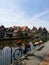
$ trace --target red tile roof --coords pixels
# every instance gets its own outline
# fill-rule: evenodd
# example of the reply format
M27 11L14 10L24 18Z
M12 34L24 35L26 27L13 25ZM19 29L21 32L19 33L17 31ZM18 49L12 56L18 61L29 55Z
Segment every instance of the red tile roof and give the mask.
M20 30L14 30L14 33L16 33Z
M27 26L23 26L22 29L22 31L26 31Z

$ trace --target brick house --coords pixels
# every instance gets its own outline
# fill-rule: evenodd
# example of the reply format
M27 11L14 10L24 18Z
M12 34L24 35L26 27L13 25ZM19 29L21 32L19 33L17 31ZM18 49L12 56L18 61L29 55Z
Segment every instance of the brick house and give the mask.
M13 30L15 30L11 27L7 27L9 28L6 28L6 37L13 37Z
M42 34L43 33L43 29L44 28L40 27L39 26L38 33Z
M21 37L22 36L21 27L17 26L14 26L13 37Z
M37 28L33 26L32 30L31 31L32 35L37 32Z
M23 34L23 37L28 37L32 34L30 34L30 30L27 26L23 26L22 28L21 26L21 30Z

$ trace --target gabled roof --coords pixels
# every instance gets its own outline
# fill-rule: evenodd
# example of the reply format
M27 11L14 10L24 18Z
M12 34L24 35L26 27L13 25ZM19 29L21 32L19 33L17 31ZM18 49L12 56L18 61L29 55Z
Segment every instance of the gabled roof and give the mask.
M33 26L33 29L31 30L37 30L37 28Z
M25 30L29 27L26 26L23 26L21 29L23 30L21 31L27 31Z
M16 33L20 30L14 30L14 33Z
M5 29L7 30L11 27L7 27Z

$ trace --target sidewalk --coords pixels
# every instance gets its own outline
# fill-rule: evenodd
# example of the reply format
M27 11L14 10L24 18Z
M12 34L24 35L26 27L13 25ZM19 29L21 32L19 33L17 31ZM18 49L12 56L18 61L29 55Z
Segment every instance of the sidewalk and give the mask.
M38 51L34 51L35 56L28 56L28 59L30 60L23 60L22 63L26 62L24 63L27 65L39 65L42 60L43 60L44 56L48 53L49 49L49 41L45 43L44 44L44 48L42 50ZM32 50L31 54L33 52Z
M41 63L39 64L42 65L49 65L49 52L48 52Z
M26 56L28 57L22 61L21 60L22 65L41 65L43 64L41 62L47 53L48 53L49 49L49 41L48 41L42 45L43 47L41 50L37 48L37 51L36 49L31 51L30 54L30 56ZM40 50L40 51L39 52L39 50ZM40 64L40 63L41 63L41 64Z

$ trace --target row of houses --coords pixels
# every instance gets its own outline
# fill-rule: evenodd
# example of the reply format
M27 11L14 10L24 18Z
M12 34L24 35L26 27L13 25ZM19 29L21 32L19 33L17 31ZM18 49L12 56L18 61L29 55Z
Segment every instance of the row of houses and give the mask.
M47 33L47 32L46 28L41 28L41 26L38 30L37 28L33 26L33 28L31 29L27 27L29 26L21 26L23 27L17 26L9 27L7 28L2 25L0 27L0 38L7 37L26 37L24 38L29 37L31 37L35 32L42 33Z

